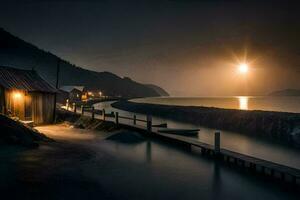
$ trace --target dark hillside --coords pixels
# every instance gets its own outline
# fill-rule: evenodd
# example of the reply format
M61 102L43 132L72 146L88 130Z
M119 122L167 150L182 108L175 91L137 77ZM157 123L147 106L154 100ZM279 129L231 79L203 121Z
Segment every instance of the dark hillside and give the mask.
M153 89L143 84L138 83L127 78L122 78L109 72L97 72L84 69L76 66L66 61L62 60L61 62L60 77L59 85L84 85L92 89L101 90L105 95L129 97L138 97L161 96ZM45 79L49 82L54 85L56 78L56 70L58 57L18 38L0 28L0 65L24 69L34 69Z

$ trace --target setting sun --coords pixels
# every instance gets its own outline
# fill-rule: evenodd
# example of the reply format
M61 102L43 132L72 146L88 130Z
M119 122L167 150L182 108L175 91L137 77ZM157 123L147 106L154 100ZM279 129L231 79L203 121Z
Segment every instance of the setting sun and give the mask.
M243 64L240 64L238 68L239 72L244 74L248 72L249 68L249 66L245 63L241 63Z
M238 71L243 74L247 73L249 69L249 66L245 63L243 63L238 66Z

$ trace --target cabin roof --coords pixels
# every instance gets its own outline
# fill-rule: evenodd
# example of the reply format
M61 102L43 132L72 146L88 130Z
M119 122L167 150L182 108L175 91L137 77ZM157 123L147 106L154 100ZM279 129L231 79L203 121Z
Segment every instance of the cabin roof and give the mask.
M23 90L31 92L40 92L55 93L56 89L39 76L37 72L33 70L25 70L7 67L4 67L0 66L0 85L5 88L8 89L16 89Z
M67 91L65 92L70 92L75 89L81 92L84 90L84 86L64 86L60 87L60 90Z

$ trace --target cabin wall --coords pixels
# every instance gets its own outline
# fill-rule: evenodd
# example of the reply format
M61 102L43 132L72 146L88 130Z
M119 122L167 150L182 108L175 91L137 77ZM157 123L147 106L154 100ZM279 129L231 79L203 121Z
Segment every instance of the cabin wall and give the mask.
M53 122L54 97L54 94L50 93L46 93L34 92L29 93L21 90L8 90L0 88L0 109L4 114L4 107L6 107L7 112L5 113L14 117L18 117L21 120L32 120L36 125L41 124L48 124Z
M46 124L51 123L53 122L53 118L54 100L54 94L46 93L31 93L32 103L32 118L35 124Z
M0 110L1 114L5 114L5 89L2 87L0 87Z
M25 120L32 121L32 100L31 95L25 95Z

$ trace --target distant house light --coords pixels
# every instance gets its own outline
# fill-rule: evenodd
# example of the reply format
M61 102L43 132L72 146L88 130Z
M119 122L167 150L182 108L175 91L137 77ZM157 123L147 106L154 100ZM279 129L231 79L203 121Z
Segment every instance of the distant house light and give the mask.
M86 101L87 99L87 94L86 93L82 95L81 99L82 101Z

